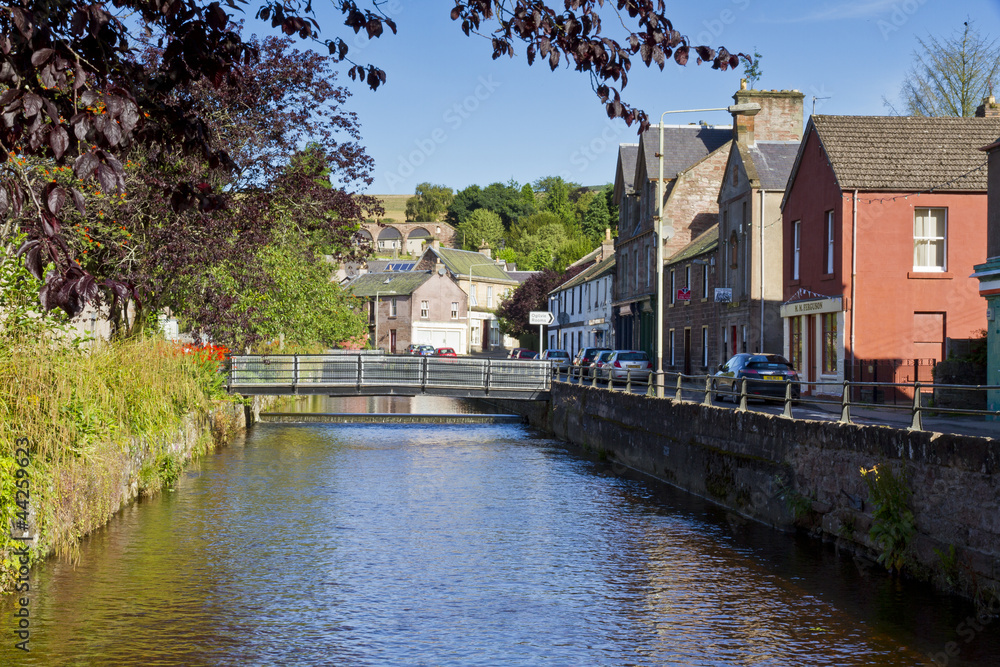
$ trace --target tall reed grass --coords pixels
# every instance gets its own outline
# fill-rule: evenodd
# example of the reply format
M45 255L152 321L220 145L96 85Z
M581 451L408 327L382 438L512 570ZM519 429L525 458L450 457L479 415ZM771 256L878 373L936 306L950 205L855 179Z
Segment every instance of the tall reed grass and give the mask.
M0 590L9 590L12 565L11 551L22 545L11 539L9 527L18 509L14 497L15 439L28 438L31 462L29 466L31 526L38 536L31 551L36 558L50 552L72 554L79 537L106 522L123 502L122 488L136 487L140 476L146 484L158 483L157 466L169 471L177 468L165 446L175 437L183 416L207 411L213 398L221 397L217 361L184 351L178 346L163 340L134 340L100 345L88 350L55 346L49 341L0 340L0 521L0 552L3 568L0 578ZM141 461L157 461L152 474L136 475Z

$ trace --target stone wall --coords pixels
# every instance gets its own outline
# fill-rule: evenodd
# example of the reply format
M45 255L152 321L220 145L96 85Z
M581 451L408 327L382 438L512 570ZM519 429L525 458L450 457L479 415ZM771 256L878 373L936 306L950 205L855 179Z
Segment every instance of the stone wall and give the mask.
M596 451L618 464L632 468L711 500L747 516L782 529L798 526L875 557L876 550L868 536L872 508L860 470L881 463L907 470L917 530L910 559L911 570L970 596L985 589L1000 589L1000 440L786 418L564 384L555 382L546 427L558 437ZM947 555L954 546L955 559Z

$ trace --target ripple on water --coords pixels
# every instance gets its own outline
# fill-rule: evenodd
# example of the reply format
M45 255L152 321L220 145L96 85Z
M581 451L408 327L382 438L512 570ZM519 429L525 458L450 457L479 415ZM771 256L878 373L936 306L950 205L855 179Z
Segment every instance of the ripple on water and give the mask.
M128 511L86 542L77 568L53 561L33 571L32 653L27 658L0 647L0 663L16 658L25 664L350 665L666 665L913 665L923 659L902 640L873 630L867 621L816 594L816 575L785 576L708 509L671 506L649 484L603 474L599 465L568 454L561 446L517 425L418 427L268 425L257 429L244 444L209 457L180 481L177 491Z

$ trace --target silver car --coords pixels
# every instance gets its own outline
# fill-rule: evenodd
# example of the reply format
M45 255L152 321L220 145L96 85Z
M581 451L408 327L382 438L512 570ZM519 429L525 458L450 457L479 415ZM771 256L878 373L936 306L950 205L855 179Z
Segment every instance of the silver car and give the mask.
M553 369L562 372L567 371L570 365L570 356L566 350L558 349L549 349L542 353L541 359L550 361Z
M604 376L612 378L616 381L621 380L627 380L630 376L632 380L646 382L652 370L652 365L646 352L634 350L614 350L604 362Z

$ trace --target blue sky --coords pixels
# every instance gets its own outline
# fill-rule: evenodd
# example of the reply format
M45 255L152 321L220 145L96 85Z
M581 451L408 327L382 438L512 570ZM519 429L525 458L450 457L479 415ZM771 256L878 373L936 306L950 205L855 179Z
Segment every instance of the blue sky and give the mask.
M375 179L369 194L411 194L418 183L429 182L458 189L513 179L522 185L552 174L589 186L613 181L618 144L637 141L636 128L608 119L586 76L562 65L553 73L545 66L528 66L520 43L515 58L492 61L490 41L474 35L468 39L449 17L451 0L385 0L384 9L398 24L399 34L388 33L373 42L343 32L339 15L321 8L318 18L326 36L340 35L353 44L351 56L358 63L372 62L387 71L387 83L374 92L346 77L346 66L339 80L354 92L347 107L359 114L365 147L376 162ZM948 37L971 18L981 32L1000 39L1000 0L831 0L825 3L796 0L702 0L683 3L668 2L667 16L694 44L723 45L733 52L760 53L763 75L756 87L766 89L798 89L804 93L806 118L814 105L817 114L886 115L883 96L895 101L920 36ZM684 68L669 62L663 71L647 69L636 59L622 98L658 119L665 110L723 107L731 103L743 70L720 72L691 62ZM706 122L727 125L731 119L724 111L700 114L667 116L666 123ZM605 34L622 40L613 22L605 19Z

